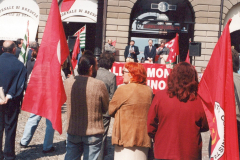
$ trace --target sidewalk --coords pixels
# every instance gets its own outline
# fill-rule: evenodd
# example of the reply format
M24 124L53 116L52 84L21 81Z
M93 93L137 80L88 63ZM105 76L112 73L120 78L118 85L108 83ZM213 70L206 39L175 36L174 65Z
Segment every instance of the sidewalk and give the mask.
M46 119L42 118L36 131L31 142L27 148L20 148L19 142L22 137L24 130L25 125L29 117L30 113L22 111L20 115L19 116L18 124L16 138L16 143L15 145L17 160L64 160L64 158L66 151L65 144L66 136L66 132L65 128L66 124L66 116L67 118L66 110L66 106L63 106L62 109L63 134L61 135L60 136L58 132L55 132L54 139L54 146L56 150L55 152L47 154L43 154L42 151L42 145L44 140L46 124L45 126ZM111 144L111 135L113 123L114 120L112 119L108 135L108 154L105 158L105 160L113 160L114 151L114 147ZM202 160L208 160L208 150L209 132L203 134L203 155Z

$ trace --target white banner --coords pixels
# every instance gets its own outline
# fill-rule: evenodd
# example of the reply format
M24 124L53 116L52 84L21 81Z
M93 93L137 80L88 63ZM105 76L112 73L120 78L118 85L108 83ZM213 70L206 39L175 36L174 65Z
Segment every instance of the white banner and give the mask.
M75 22L96 23L97 21L97 9L98 5L97 4L97 0L76 0L72 6L69 11L65 12L61 12L61 18L63 22ZM59 9L61 9L61 5L60 4Z
M27 23L29 20L29 40L31 41L35 41L36 36L39 22L39 15L40 17L39 11L39 7L37 3L33 0L0 0L0 23L1 21L0 30L0 40L16 40L19 38L24 38L24 35L27 29Z

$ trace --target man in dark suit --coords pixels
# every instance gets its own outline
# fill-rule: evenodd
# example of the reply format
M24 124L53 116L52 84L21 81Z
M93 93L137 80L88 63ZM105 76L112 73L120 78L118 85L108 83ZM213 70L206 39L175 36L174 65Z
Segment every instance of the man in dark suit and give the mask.
M149 46L146 46L144 52L145 60L149 60L149 62L153 62L153 64L155 59L156 53L156 47L155 47L151 44L153 44L153 42L150 38L148 42L149 44Z
M34 49L37 53L38 52L39 46L38 42L35 41L30 44L30 48L28 52L27 58L27 62L32 59L30 58L33 56L31 56Z
M18 40L17 38L16 45L17 45L16 50L15 56L18 58L20 54L23 42L23 39L19 38Z
M0 159L6 159L11 160L15 159L15 142L17 122L20 109L20 103L22 99L23 91L27 72L24 64L19 61L15 55L16 48L15 47L15 43L12 41L5 41L3 44L3 49L4 53L0 57L0 87L3 87L4 91L4 95L6 95L5 100L1 100L0 103L0 148L1 146L0 155ZM5 144L4 151L2 151L2 142L3 132L5 128Z
M132 40L131 39L130 44L129 46L126 46L124 54L125 58L126 61L127 58L131 58L134 59L134 62L138 62L137 57L138 54L139 56L139 50L137 46L134 46L135 42L136 41Z
M99 64L99 70L98 68L96 79L103 81L105 84L109 94L109 100L110 102L117 88L116 81L116 75L110 72L109 69L111 69L114 61L115 61L114 55L110 53L104 53L100 55ZM108 113L104 114L103 115L103 121L105 132L103 135L103 140L100 153L98 157L98 160L104 160L104 158L107 154L107 135L109 128L111 118Z

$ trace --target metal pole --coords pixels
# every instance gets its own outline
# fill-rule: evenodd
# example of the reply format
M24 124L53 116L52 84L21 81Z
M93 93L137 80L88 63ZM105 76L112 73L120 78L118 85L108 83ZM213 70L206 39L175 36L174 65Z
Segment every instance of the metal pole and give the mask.
M105 41L106 31L106 24L107 10L107 6L108 0L104 0L104 2L103 7L104 5L103 10L103 23L102 38L102 52L104 52Z
M220 12L219 23L219 28L218 37L219 39L221 35L222 23L223 10L223 6L224 0L221 0Z
M70 64L70 67L72 71L74 78L75 76L74 71L71 60L70 54L69 53L68 60Z
M104 4L104 0L98 0L98 9L97 16L96 31L95 46L94 53L97 59L99 58L102 50L102 42L103 38L102 40L103 36L102 38L103 32L103 12Z
M195 65L195 55L194 57L194 67Z

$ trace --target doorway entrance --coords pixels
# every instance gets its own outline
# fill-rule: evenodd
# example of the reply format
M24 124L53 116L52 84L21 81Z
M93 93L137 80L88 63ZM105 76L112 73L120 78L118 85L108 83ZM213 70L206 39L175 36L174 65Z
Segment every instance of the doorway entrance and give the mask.
M160 1L158 0L147 0L149 1L142 0L138 0L133 7L130 17L129 41L134 38L136 42L144 38L151 39L158 39L158 45L161 39L165 39L168 41L174 38L178 32L179 36L179 43L180 61L185 61L188 51L189 45L189 41L193 41L194 33L194 29L195 17L193 9L189 1L187 0L175 0L177 1L169 0ZM147 46L149 43L143 44L136 44L137 45L143 45Z
M70 22L63 22L64 31L65 31L66 38L68 38L68 36L72 36L80 29L84 26L86 25L86 36L87 34L85 41L85 50L92 50L90 51L94 52L95 43L96 27L96 23L86 23Z
M231 46L238 51L239 54L240 52L240 37L239 39L240 35L240 11L239 13L240 7L240 3L239 3L235 5L228 11L228 12L225 18L224 22L224 26L226 25L229 19L233 19L232 20L229 27L231 38Z

